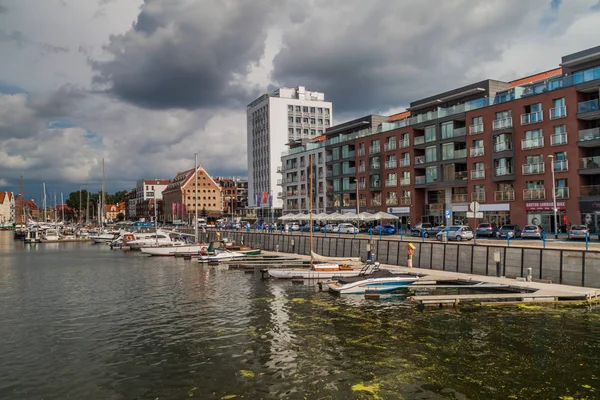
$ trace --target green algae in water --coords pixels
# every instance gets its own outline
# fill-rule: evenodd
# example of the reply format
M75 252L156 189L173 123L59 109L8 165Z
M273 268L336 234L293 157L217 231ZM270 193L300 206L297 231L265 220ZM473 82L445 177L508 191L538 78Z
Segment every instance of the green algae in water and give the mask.
M255 377L255 373L249 370L240 370L240 373L242 377L246 378L251 379Z
M379 384L366 385L363 383L360 383L356 384L351 387L352 391L357 392L364 392L369 394L373 396L373 398L377 399L380 397L376 394L379 392Z

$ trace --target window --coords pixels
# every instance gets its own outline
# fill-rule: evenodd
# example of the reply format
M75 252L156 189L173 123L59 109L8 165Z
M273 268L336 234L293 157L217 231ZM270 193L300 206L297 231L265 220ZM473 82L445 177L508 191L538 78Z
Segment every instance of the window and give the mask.
M433 162L437 161L436 146L430 146L425 149L425 158L426 162Z
M309 110L309 108L305 106L303 108L303 112L308 112Z
M330 114L330 110L327 108L325 108L324 111L325 115L329 115Z
M454 143L446 143L442 145L442 160L449 160L454 158Z
M510 110L504 110L506 111L502 111L496 112L496 120L501 120L508 119L512 117L512 111Z
M288 123L293 123L294 122L294 118L290 116L289 118L288 116Z
M295 106L295 110L296 112L300 112L301 111L301 107L299 106Z
M304 123L308 123L309 121L309 119L307 118L303 118L302 121Z
M323 134L323 130L318 130L318 135L322 135Z
M301 121L301 117L296 117L295 120L296 123L301 123L302 119Z
M322 114L323 113L323 109L319 107L317 110L318 112L318 114Z
M311 107L310 110L311 113L315 113L315 107Z
M437 166L429 166L431 167L426 167L426 181L427 183L431 183L437 181L438 177L438 173L437 175L438 170Z
M293 111L293 105L288 105L288 111L291 112Z
M530 130L525 132L525 138L522 142L522 149L527 149L543 147L544 145L543 137L543 133L541 129L534 130Z
M453 136L453 123L451 120L450 122L442 123L441 127L442 129L442 139L452 138Z
M325 119L324 121L324 125L327 126L331 125L330 124L330 120L329 119Z
M300 135L301 133L301 128L296 128L295 132L296 132L297 135Z
M472 120L471 134L484 132L483 131L483 117L481 116L477 116L479 117L474 117Z
M323 124L323 119L321 118L318 119L318 124L321 125Z
M431 125L433 126L429 126L425 127L425 142L435 141L436 139L436 129L435 125Z
M404 133L402 134L401 135L401 147L408 147L409 145L409 135L408 133Z
M561 118L566 116L566 113L565 98L559 98L553 100L553 106L554 106L550 111L550 119L554 119Z
M308 135L309 131L308 129L304 129L303 132L304 135Z
M314 125L316 122L315 118L311 118L310 120L310 124Z
M554 171L558 171L559 172L564 171L568 171L568 169L567 152L563 151L564 152L558 152L554 153L554 158L553 165Z
M542 121L543 117L542 111L542 107L541 103L533 103L535 104L528 105L524 107L524 113L521 117L521 124L528 124L537 122Z
M288 128L288 133L289 135L293 135L293 128Z

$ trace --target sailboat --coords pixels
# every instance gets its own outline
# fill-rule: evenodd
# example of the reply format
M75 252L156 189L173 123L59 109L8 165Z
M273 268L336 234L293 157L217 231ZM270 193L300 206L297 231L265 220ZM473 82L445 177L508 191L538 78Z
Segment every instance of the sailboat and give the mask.
M274 278L285 279L299 278L306 279L317 279L351 277L358 276L362 270L361 268L353 268L351 264L361 264L360 258L350 258L322 257L313 252L313 193L312 184L313 180L312 167L312 155L309 155L309 212L310 268L268 269L268 275Z
M98 221L100 226L99 231L94 235L90 236L90 239L95 243L104 243L108 244L114 240L118 237L118 233L105 232L103 223L104 223L103 215L105 210L104 205L105 181L105 170L104 159L102 159L102 184L99 201L98 208Z

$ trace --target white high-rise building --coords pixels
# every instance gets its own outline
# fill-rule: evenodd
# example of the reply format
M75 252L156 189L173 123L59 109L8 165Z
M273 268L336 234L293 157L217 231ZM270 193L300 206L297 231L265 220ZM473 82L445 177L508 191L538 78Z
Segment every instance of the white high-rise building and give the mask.
M278 170L281 170L281 160L282 152L287 151L286 144L292 140L307 139L315 138L325 133L325 129L331 126L333 117L331 102L326 102L324 93L307 91L302 85L294 88L281 88L270 94L263 95L247 106L248 196L248 203L250 207L268 207L271 198L273 208L282 208L283 204L282 199L277 198L277 188Z

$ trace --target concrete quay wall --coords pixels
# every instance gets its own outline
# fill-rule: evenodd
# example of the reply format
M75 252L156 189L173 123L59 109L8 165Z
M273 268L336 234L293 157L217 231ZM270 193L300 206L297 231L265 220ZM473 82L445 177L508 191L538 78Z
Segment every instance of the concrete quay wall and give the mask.
M496 276L495 252L499 252L502 276L526 276L528 267L532 269L532 278L550 280L554 283L600 288L600 251L581 251L569 249L562 250L520 247L510 247L432 242L411 242L395 240L381 240L373 238L371 248L375 260L385 264L407 266L407 255L405 247L410 242L416 247L413 257L413 267L491 276ZM221 238L227 238L237 243L259 247L265 250L308 255L310 251L310 239L308 234L302 236L277 233L267 233L232 231L220 231ZM313 250L320 255L336 257L360 257L367 260L369 239L349 236L326 236L313 237ZM216 240L217 231L210 230L200 234L200 241Z

